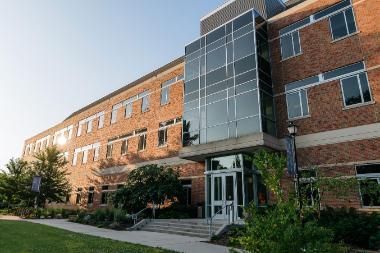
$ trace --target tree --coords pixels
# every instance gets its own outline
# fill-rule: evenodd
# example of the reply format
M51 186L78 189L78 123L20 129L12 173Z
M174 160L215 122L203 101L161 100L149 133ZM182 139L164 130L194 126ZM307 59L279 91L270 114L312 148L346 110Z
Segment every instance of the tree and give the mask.
M29 164L25 161L21 159L12 159L6 164L7 172L2 171L0 182L0 195L2 195L9 204L13 204L30 205L31 200L32 198L30 190L31 185L30 176L30 168Z
M47 200L50 201L61 202L67 195L71 191L71 187L67 179L68 174L65 166L67 163L63 156L57 149L55 146L47 148L43 151L35 155L36 160L32 162L31 176L41 176L41 180L40 191L38 195L38 205L43 207Z
M126 185L115 193L114 198L114 203L128 210L134 212L144 207L149 203L163 204L165 200L173 200L182 194L183 190L178 172L169 167L160 166L153 164L140 167L130 172Z

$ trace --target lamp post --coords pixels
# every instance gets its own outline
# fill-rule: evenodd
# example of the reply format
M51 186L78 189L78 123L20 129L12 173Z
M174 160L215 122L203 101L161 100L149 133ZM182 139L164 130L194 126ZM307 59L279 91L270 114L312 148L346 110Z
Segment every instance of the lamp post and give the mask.
M293 140L294 155L295 163L295 174L296 184L297 196L299 200L300 211L302 208L302 197L300 191L300 185L299 174L298 163L296 145L295 139L298 129L298 128L293 122L289 122L287 129L288 129L289 135Z

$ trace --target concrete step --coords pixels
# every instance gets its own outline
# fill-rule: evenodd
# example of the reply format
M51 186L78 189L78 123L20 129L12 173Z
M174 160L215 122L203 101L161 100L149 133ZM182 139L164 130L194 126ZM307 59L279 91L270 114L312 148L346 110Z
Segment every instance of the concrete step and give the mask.
M161 229L145 227L141 229L144 231L147 231L154 232L172 234L183 235L192 237L196 237L208 239L209 238L209 234L207 233L201 233L181 231L175 230L165 229Z
M192 228L197 229L195 228L202 229L208 229L209 227L209 225L200 224L182 223L164 222L158 222L154 221L147 224L150 225L155 225L169 227L177 227ZM212 227L214 228L218 228L222 226L223 225L217 224L213 224Z
M185 232L202 233L209 233L209 228L205 228L189 227L170 226L169 226L153 224L148 224L142 229L144 230L147 228L151 229L166 230L172 230L181 232Z

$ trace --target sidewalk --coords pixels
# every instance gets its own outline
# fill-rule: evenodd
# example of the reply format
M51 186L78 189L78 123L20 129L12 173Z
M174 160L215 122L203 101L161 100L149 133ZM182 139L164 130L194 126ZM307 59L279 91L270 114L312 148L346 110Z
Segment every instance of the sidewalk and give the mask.
M62 219L37 219L35 220L27 220L25 221L46 225L79 233L107 238L115 240L123 241L132 243L173 250L180 252L191 253L228 253L228 248L223 246L206 243L203 238L198 238L185 236L143 231L118 231L107 229L99 228L87 225L84 225L67 221Z

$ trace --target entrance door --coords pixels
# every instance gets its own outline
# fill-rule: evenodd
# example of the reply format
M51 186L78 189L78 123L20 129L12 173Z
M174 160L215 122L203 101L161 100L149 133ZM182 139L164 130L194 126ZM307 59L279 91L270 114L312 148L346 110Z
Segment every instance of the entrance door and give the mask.
M237 199L236 173L223 173L219 174L213 174L212 177L211 187L212 203L211 202L212 208L212 216L216 216L213 218L222 219L228 219L230 210L233 211L234 216L236 217L237 206L236 199ZM225 206L233 204L232 209Z

